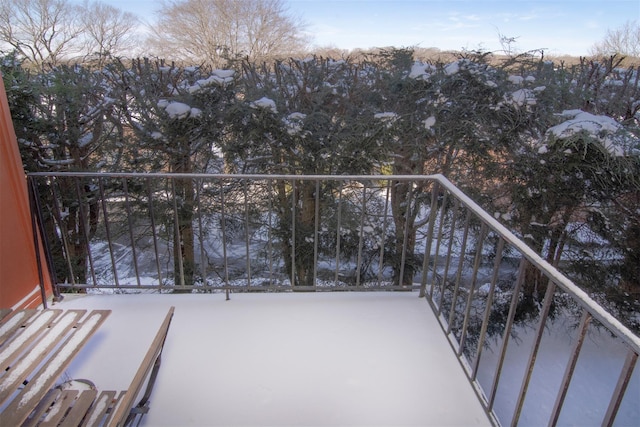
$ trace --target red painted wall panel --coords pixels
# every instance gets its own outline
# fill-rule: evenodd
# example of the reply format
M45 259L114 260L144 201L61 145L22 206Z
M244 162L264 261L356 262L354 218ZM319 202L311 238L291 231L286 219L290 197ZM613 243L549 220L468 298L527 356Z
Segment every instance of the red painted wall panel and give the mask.
M12 122L3 81L0 78L0 308L14 308L35 307L42 303L37 261L33 236L26 179ZM44 284L48 296L52 293L51 281L45 266L43 266Z

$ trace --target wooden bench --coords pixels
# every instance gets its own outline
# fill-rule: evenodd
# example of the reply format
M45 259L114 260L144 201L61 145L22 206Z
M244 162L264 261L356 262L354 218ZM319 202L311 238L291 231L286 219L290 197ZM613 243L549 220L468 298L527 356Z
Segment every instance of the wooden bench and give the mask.
M128 425L146 413L149 408L149 398L160 366L162 351L174 311L171 307L127 390L121 391L99 391L88 381L75 382L86 386L68 388L55 385L68 365L110 314L111 310L95 310L87 314L85 310L64 310L57 309L35 310L0 310L0 409L0 426L117 426ZM135 406L134 401L139 397L145 382L147 386Z

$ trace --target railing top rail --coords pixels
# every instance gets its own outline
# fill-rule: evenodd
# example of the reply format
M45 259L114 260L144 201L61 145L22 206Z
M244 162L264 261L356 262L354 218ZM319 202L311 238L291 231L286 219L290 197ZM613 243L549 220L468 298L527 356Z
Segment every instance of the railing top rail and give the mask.
M420 181L447 179L442 175L438 174L428 175L307 175L285 174L220 174L198 173L168 173L156 172L152 173L130 172L32 172L27 174L30 176L56 177L56 176L79 177L136 178L182 178L205 179L242 179L265 180L336 180L366 181L377 180Z
M108 178L142 178L146 179L161 178L226 180L272 180L349 181L361 181L365 182L378 180L389 181L435 181L444 187L483 222L494 231L502 236L504 240L522 253L528 261L541 270L545 275L573 297L578 303L594 317L618 336L638 354L640 354L640 338L634 334L618 320L609 313L574 283L541 257L518 237L488 213L444 176L440 174L426 175L336 175L240 174L173 173L154 173L120 172L101 173L95 172L34 172L27 175L31 177L78 177L95 178L99 177Z

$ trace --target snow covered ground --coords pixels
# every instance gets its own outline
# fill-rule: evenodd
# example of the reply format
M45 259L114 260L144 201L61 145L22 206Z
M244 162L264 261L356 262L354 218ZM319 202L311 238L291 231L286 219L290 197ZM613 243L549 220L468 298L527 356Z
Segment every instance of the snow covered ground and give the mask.
M56 306L60 308L112 309L112 314L67 371L68 378L89 378L101 389L126 389L169 306L176 307L162 359L162 366L152 398L150 412L142 422L148 426L313 425L438 425L465 426L490 424L428 304L415 293L297 293L233 294L229 302L220 294L69 296Z

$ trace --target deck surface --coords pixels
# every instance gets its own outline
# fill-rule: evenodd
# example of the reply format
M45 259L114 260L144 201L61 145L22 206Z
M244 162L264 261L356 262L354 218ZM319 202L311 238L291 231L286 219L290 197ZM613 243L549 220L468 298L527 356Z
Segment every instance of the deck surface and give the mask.
M127 386L169 307L176 307L162 358L162 365L151 400L151 409L141 424L149 426L318 425L457 426L491 425L427 303L415 293L386 293L327 293L233 294L228 302L222 294L180 295L96 295L66 298L54 308L110 309L113 313L67 370L67 376L74 378L90 378L100 388L118 389Z

